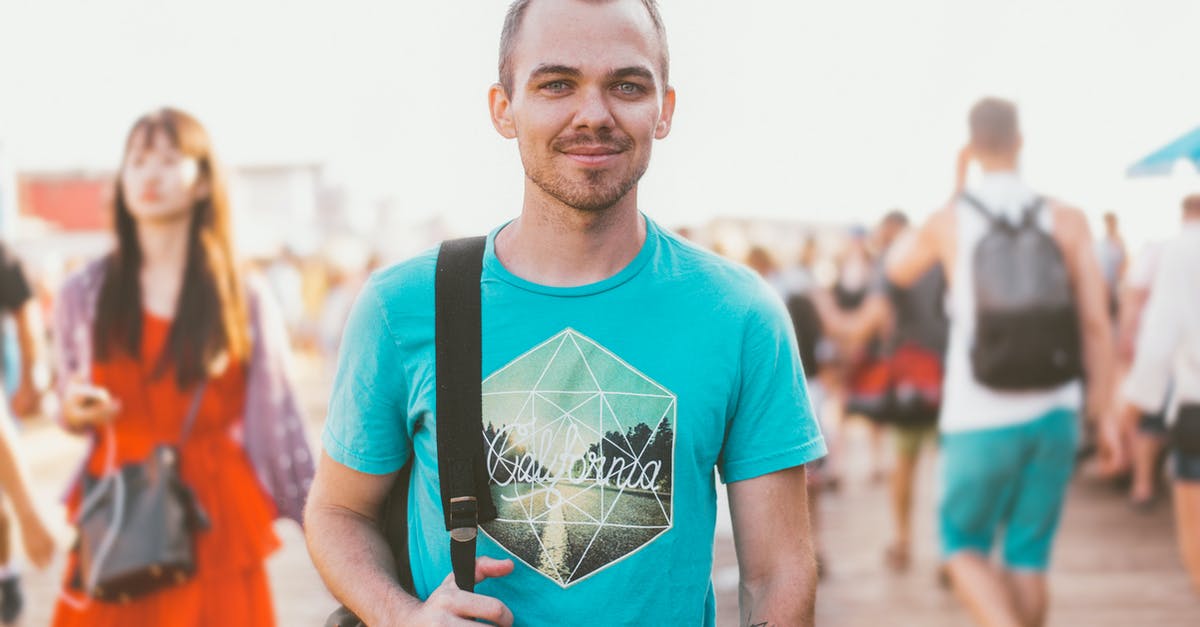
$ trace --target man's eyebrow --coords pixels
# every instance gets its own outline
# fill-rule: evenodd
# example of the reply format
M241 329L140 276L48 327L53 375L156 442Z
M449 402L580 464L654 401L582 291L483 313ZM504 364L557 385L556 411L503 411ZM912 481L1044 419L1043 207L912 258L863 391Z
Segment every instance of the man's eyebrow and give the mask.
M655 75L650 69L644 66L631 66L613 70L608 75L610 79L624 78L628 78L632 77L639 78L649 81L655 80Z
M545 76L567 76L576 78L581 77L583 73L579 68L560 64L542 64L532 70L528 79L532 81ZM644 66L629 66L608 71L606 78L612 80L623 78L639 78L649 81L655 80L655 75L650 69Z
M539 77L550 75L562 75L574 77L578 77L582 75L581 69L569 66L556 64L543 64L536 67L530 74L529 79L533 80Z

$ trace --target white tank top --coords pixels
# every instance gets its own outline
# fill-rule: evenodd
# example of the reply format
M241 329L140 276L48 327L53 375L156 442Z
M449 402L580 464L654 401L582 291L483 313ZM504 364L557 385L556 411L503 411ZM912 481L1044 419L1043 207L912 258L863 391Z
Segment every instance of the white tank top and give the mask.
M975 379L970 362L970 352L975 331L976 315L974 296L973 255L977 244L987 230L987 220L974 209L960 200L955 207L957 228L955 270L948 297L950 328L940 425L942 432L957 432L1016 425L1034 420L1054 409L1078 409L1081 404L1081 384L1077 381L1046 390L1013 392L996 390L986 387ZM1036 197L1035 192L1024 184L1014 172L985 174L977 184L968 187L968 192L995 213L1001 213L1016 224L1022 210ZM1039 227L1049 232L1053 222L1048 206L1039 213Z

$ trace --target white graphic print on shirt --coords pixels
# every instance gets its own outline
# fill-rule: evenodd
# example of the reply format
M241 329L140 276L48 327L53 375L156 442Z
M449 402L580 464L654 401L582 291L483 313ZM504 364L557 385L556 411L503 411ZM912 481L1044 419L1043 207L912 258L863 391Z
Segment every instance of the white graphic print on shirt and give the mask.
M676 396L595 342L569 327L500 369L483 381L484 439L493 498L499 518L483 525L484 532L518 559L565 588L634 553L671 528Z

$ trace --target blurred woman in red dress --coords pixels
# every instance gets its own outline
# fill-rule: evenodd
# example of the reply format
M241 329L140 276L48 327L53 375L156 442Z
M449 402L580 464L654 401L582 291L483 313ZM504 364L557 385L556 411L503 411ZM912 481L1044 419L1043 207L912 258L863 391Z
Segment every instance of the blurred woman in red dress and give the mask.
M157 444L178 445L181 477L210 519L209 529L194 533L196 573L189 580L122 603L89 598L79 583L78 554L73 554L53 622L55 627L164 626L176 627L273 625L275 618L263 560L279 545L272 523L278 515L298 520L313 468L289 378L283 326L258 282L242 275L233 252L229 205L225 185L203 126L184 112L165 108L140 118L129 133L114 196L115 251L69 278L60 296L55 327L65 427L91 436L93 445L81 472L96 478L122 465L145 460ZM77 479L68 498L72 517L78 512L82 489ZM185 438L184 422L196 393L201 394L196 416Z

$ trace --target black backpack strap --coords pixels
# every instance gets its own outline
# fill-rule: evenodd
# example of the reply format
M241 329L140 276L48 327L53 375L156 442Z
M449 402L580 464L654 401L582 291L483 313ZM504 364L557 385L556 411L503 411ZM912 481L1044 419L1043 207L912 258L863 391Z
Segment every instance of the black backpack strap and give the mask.
M1025 207L1022 211L1022 227L1026 229L1033 228L1037 228L1037 219L1038 215L1045 206L1045 201L1043 197L1039 196L1035 196Z
M990 224L1000 220L998 216L984 205L979 199L965 191L960 194L961 199L983 216Z
M1021 221L1019 225L1022 229L1026 229L1037 226L1036 222L1037 216L1045 204L1045 199L1041 196L1035 196L1021 211ZM990 223L1000 223L1010 225L1000 215L992 211L978 199L965 191L960 194L961 199L983 216Z
M491 496L486 468L482 427L481 303L480 282L486 238L476 237L443 242L439 250L435 279L436 405L438 465L445 524L451 538L451 559L456 582L460 589L473 592L475 580L475 548L479 522L494 519L496 515Z

